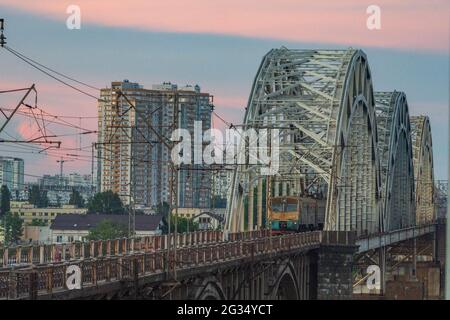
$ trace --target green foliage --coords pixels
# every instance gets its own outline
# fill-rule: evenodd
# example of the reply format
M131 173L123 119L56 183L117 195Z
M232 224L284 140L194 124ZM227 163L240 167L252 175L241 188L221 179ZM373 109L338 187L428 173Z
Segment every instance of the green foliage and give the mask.
M163 217L167 217L169 213L170 209L170 207L168 203L167 202L163 202L159 204L158 205L156 209L156 214L159 214L163 216Z
M41 219L32 219L32 223L31 221L30 226L46 226L48 225L46 221Z
M128 236L128 229L125 225L113 222L109 220L103 220L94 228L89 231L89 235L87 237L88 240L104 240L120 238Z
M98 193L92 198L91 198L88 204L88 213L112 214L124 214L126 213L123 205L118 195L110 190L105 192Z
M43 208L48 207L49 202L47 196L47 191L45 190L41 190L38 185L33 185L29 193L29 203L34 205L38 208Z
M20 218L18 214L14 214L14 215L9 212L3 216L2 223L4 236L5 240L5 244L9 244L18 242L23 233L23 222L21 218Z
M175 221L177 221L177 233L189 232L196 231L200 228L197 222L193 222L192 219L187 218L178 216L178 218L177 219L173 213L170 217L171 232L174 232L175 228ZM164 219L164 225L162 229L163 233L167 234L168 232L168 217Z
M71 194L70 196L69 203L70 205L74 205L78 208L84 208L85 204L85 202L78 190L73 189Z
M0 215L4 215L10 211L10 204L11 194L7 186L5 185L4 184L1 188L0 210Z

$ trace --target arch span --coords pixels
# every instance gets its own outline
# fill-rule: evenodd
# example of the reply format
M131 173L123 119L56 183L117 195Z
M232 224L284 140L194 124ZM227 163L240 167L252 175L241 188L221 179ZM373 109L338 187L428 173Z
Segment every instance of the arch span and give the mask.
M427 116L416 116L411 117L413 150L414 172L416 191L416 218L417 224L422 224L430 222L435 219L434 174L432 140L430 120Z
M361 50L290 50L283 47L270 51L263 59L254 81L244 120L244 128L279 130L279 168L275 176L259 176L260 165L241 166L235 172L227 208L227 228L233 231L251 229L267 215L266 192L271 192L271 181L277 195L296 195L316 193L326 195L325 228L329 230L355 231L359 233L376 232L380 230L380 179L377 149L377 132L371 74L366 55ZM240 152L245 152L243 143Z
M389 231L402 228L409 227L415 224L416 219L415 214L415 195L413 153L410 118L406 96L403 92L379 92L375 93L376 107L376 113L379 136L378 137L378 150L380 157L380 166L382 182L383 214L383 231Z
M197 280L196 288L198 288L191 297L192 299L197 300L226 300L226 296L220 283L216 278L211 276L203 279Z
M281 265L277 273L276 277L276 281L273 287L272 292L271 299L278 300L299 300L299 293L298 280L292 264L289 260L286 265Z

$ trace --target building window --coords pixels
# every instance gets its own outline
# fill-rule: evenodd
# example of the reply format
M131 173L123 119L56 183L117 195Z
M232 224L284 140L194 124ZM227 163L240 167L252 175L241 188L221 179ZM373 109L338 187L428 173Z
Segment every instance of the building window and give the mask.
M62 236L60 235L58 235L56 239L56 242L60 243L61 241L62 243Z
M69 236L68 238L68 242L73 242L74 241L74 237L73 236Z

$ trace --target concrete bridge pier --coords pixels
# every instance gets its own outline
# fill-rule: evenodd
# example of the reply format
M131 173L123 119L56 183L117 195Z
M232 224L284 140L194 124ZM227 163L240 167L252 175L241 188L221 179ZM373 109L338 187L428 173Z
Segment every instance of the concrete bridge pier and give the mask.
M317 300L347 300L352 298L353 290L353 277L352 273L353 265L353 257L358 247L349 246L329 245L324 245L318 250L317 261Z

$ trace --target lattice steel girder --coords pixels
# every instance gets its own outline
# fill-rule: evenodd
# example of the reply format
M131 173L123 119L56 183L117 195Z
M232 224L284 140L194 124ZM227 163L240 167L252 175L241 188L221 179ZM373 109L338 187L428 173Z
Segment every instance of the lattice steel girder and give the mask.
M376 110L376 115L378 134L378 152L380 159L381 180L383 204L383 231L389 231L402 228L409 227L415 224L415 196L414 175L412 155L411 127L407 100L405 93L395 91L393 92L375 92Z
M278 128L280 132L280 166L276 177L277 181L290 180L292 172L300 174L304 180L296 186L309 185L319 177L324 190L328 194L326 212L326 229L347 231L356 230L360 232L377 232L380 227L380 175L378 171L377 134L371 75L366 56L362 51L353 49L345 50L289 50L283 47L269 51L263 59L254 81L244 120L244 128ZM242 188L249 185L245 180L251 179L256 184L259 177L242 174L242 168L235 171L231 193L227 208L227 226L233 230L242 230L243 208L242 202L253 185L246 189ZM294 194L299 194L305 190L297 189Z
M426 116L415 116L411 118L411 127L413 150L414 174L415 179L416 201L416 218L417 224L429 223L435 219L434 174L433 154L431 128L429 118Z

